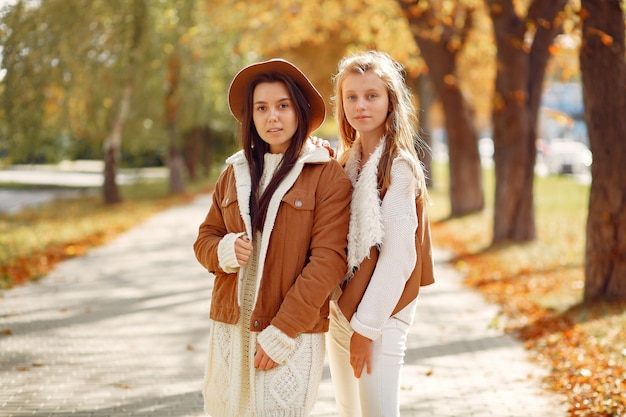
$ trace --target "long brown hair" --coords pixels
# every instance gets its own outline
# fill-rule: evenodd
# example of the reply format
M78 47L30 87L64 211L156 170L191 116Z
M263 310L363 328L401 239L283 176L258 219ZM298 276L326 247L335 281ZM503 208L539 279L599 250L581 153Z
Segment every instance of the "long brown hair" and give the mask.
M243 119L240 129L241 144L249 166L252 190L249 201L253 232L262 230L270 200L279 185L295 164L308 137L311 118L311 109L303 92L291 78L281 73L265 73L257 76L251 82L243 108ZM295 105L295 109L297 121L297 128L278 168L264 192L259 195L259 186L264 167L264 156L269 150L269 145L263 141L253 123L253 94L256 86L264 82L281 82L286 86L291 100Z

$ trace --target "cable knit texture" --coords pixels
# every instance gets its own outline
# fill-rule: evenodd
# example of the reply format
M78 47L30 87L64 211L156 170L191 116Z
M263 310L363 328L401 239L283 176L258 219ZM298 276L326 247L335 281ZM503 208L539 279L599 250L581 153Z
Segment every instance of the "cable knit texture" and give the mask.
M235 253L234 246L236 239L243 235L245 233L231 233L224 236L218 245L218 255L220 266L224 271L230 273L235 272L239 269L239 265Z
M258 339L259 344L263 347L264 351L276 362L280 364L284 364L293 351L295 346L295 339L288 336L279 329L272 325L270 325L259 334Z
M209 341L209 350L203 391L205 412L212 417L301 417L309 415L315 401L324 366L325 338L324 333L300 334L294 340L274 326L270 326L259 334L248 329L256 300L258 273L261 263L261 243L265 239L264 233L258 232L252 237L253 250L247 264L239 270L241 315L239 322L235 325L213 321ZM266 353L281 365L267 371L257 371L253 365L257 343L261 343ZM267 154L265 160L265 171L262 177L260 187L264 191L283 156ZM234 240L228 234L224 242L224 263L229 256L229 249L234 252Z

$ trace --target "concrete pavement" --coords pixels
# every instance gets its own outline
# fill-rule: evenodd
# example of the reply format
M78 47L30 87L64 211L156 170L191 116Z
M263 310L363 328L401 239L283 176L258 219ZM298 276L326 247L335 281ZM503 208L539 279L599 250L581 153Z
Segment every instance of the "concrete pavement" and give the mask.
M42 280L0 293L0 417L30 416L202 416L201 386L208 329L208 317L212 280L195 259L191 246L210 203L209 196L202 196L191 204L173 208L156 215L107 245L94 250L85 256L64 262ZM437 250L437 283L424 289L420 297L417 319L410 334L401 394L402 416L477 417L566 417L566 407L558 396L542 390L541 379L544 371L527 360L527 354L519 342L489 326L498 311L497 306L486 304L479 295L462 286L461 276L446 263L445 253ZM313 416L336 416L329 373L326 368Z

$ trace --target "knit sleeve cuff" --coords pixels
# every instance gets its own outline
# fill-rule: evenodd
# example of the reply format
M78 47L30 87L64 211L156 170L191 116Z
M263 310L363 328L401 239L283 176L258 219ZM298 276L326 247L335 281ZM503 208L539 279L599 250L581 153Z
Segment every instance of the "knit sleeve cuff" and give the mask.
M285 363L292 353L295 347L295 339L288 336L278 328L272 325L270 325L259 334L257 340L267 355L275 362L281 365Z
M232 273L237 272L240 266L238 264L234 248L234 245L237 238L245 233L229 233L223 237L219 243L217 248L219 264L220 268L227 273Z
M368 338L372 340L376 340L381 336L382 332L380 329L369 327L364 324L358 320L357 315L358 314L354 314L350 322L352 329L363 336Z

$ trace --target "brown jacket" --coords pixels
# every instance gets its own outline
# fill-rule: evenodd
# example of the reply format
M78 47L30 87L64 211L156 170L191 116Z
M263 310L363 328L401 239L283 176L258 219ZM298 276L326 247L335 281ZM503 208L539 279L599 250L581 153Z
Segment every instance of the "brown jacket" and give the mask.
M434 283L434 264L432 254L430 225L423 197L421 195L416 198L416 210L418 218L418 225L415 238L417 257L416 265L392 314L393 315L401 310L417 297L421 286L425 286ZM370 248L370 257L364 259L348 283L342 286L342 292L338 300L338 305L345 317L350 321L358 306L368 286L371 277L375 269L378 258L378 251L375 245Z
M259 249L259 273L257 277L257 298L249 326L250 330L260 332L271 324L292 338L303 333L324 332L328 330L329 296L344 277L347 267L346 252L350 202L352 185L339 163L329 157L326 150L320 148L306 150L292 171L278 188L270 204ZM218 180L213 196L212 206L200 227L194 250L198 261L215 276L210 312L210 316L213 320L235 324L240 316L238 286L243 273L228 273L220 268L217 252L218 243L226 234L245 232L250 236L250 217L249 212L250 180L247 162L241 151L227 160L229 164Z

